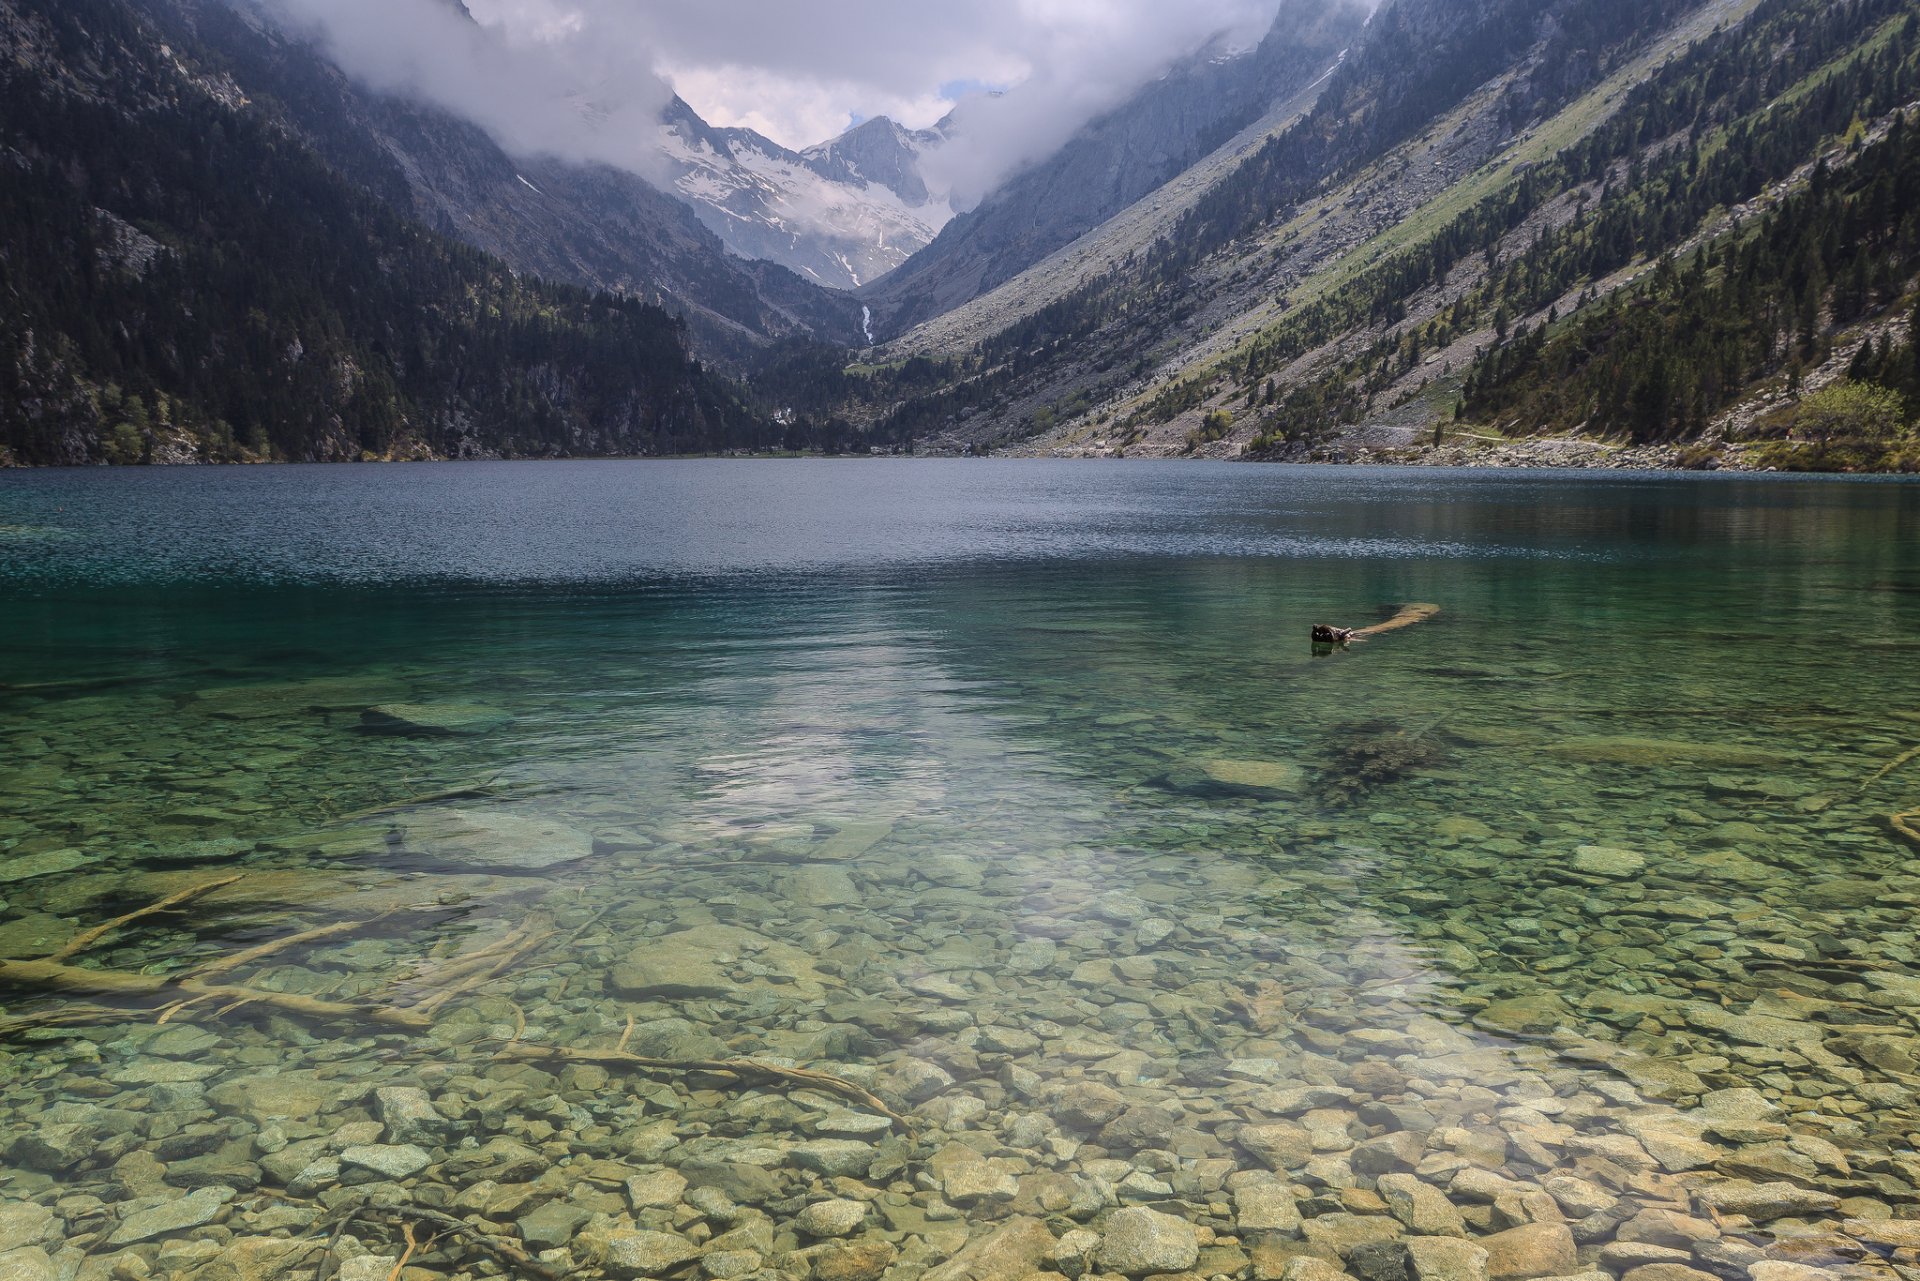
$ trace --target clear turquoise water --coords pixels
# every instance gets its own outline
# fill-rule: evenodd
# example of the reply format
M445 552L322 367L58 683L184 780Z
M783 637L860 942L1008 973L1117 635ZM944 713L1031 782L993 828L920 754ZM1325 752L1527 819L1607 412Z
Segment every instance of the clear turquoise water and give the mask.
M521 465L0 474L0 956L45 956L78 929L214 875L243 880L105 938L76 964L165 974L291 930L413 906L354 937L281 954L233 979L319 997L409 1002L452 985L450 961L534 921L542 938L511 970L448 1001L430 1033L403 1039L202 1010L189 1083L144 1081L160 1053L113 1021L18 1043L9 1120L49 1106L124 1108L157 1089L186 1089L182 1123L227 1126L223 1162L174 1175L174 1193L217 1176L242 1212L182 1234L243 1239L277 1188L260 1128L220 1087L272 1071L463 1089L504 1041L613 1047L631 1014L655 1049L779 1057L843 1073L898 1101L908 1060L939 1063L955 1084L919 1107L917 1144L869 1189L921 1208L913 1164L970 1135L1025 1171L1120 1183L1118 1160L1168 1190L1129 1194L1253 1248L1204 1161L1261 1169L1236 1127L1301 1117L1257 1092L1304 1082L1343 1090L1350 1143L1400 1124L1367 1105L1425 1108L1431 1153L1458 1153L1446 1124L1504 1133L1494 1167L1530 1181L1616 1162L1622 1204L1679 1204L1726 1177L1909 1205L1920 1064L1920 872L1888 816L1920 806L1920 761L1868 781L1920 737L1920 488L1893 483L1174 466L883 462ZM820 1100L739 1112L740 1094L669 1083L655 1108L678 1147L633 1155L631 1101L543 1137L577 1155L697 1171L742 1135L777 1143L819 1132ZM1058 1110L1047 1085L1089 1078L1178 1117L1170 1137L1060 1133L1087 1147L1063 1158L1016 1124ZM107 1160L14 1156L0 1189L49 1204L81 1189L118 1214L136 1203ZM1354 1169L1325 1115L1313 1156L1280 1170L1310 1210L1328 1212ZM369 706L482 707L484 732L443 737L367 732ZM1335 654L1312 651L1311 623L1370 624L1417 600L1440 605L1438 618ZM960 1247L906 1213L884 1234L910 1272ZM1701 1105L1751 1104L1750 1089L1776 1110L1757 1132L1703 1130ZM1648 1157L1642 1131L1706 1137L1714 1159ZM1759 1221L1746 1248L1776 1243L1824 1227L1817 1212ZM352 1103L277 1123L297 1143L337 1130ZM780 1245L812 1176L781 1166ZM472 1139L533 1133L511 1107L471 1123ZM665 954L707 966L686 991L654 974ZM1474 1236L1511 1224L1489 1206L1458 1197ZM957 1216L977 1237L1008 1212L989 1197ZM580 1192L610 1232L651 1221ZM16 990L11 1015L57 1008ZM1613 1234L1582 1232L1583 1267ZM1750 1259L1690 1261L1738 1277ZM1850 1156L1844 1177L1811 1138Z

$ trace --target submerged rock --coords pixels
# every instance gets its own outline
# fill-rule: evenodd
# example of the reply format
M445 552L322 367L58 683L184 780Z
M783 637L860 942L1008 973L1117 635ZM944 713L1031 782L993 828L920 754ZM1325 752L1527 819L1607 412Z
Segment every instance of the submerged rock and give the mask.
M552 818L493 809L453 809L427 812L410 817L404 827L406 847L442 862L503 872L536 871L588 858L594 850L591 835Z
M776 990L801 1000L817 1000L825 993L821 977L811 957L802 949L744 928L713 926L679 932L642 943L610 971L610 985L617 994L638 998L695 999L722 997L745 990Z
M1646 868L1646 859L1641 855L1631 851L1601 846L1585 845L1576 849L1572 865L1575 870L1586 874L1614 878L1631 877Z
M1022 1281L1038 1271L1053 1249L1055 1239L1043 1222L1035 1218L1019 1216L1009 1220L986 1236L970 1240L950 1261L925 1273L925 1281Z
M605 1264L610 1274L620 1278L655 1277L676 1269L698 1257L700 1249L679 1235L655 1231L621 1231L610 1234L605 1243Z
M1181 1219L1144 1207L1132 1207L1115 1212L1103 1225L1100 1240L1093 1252L1093 1260L1102 1269L1130 1276L1181 1272L1193 1266L1199 1255L1198 1236L1193 1225Z
M39 877L69 872L101 861L102 855L69 848L22 855L8 855L0 858L0 883L12 883Z
M232 1187L210 1186L170 1201L138 1210L126 1216L107 1240L110 1245L128 1245L196 1227L210 1222L222 1212L235 1193Z

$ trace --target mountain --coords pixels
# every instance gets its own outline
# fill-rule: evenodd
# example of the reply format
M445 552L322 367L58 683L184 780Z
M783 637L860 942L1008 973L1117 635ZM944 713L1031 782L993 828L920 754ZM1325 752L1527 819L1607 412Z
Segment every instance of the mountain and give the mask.
M918 172L918 156L941 137L934 131L910 132L881 117L867 121L828 143L795 153L751 130L711 127L676 95L663 118L662 141L673 189L686 199L703 223L739 257L778 263L823 286L849 290L891 272L931 241L953 214L945 200L929 193Z
M1920 87L1920 3L1892 0L1387 0L1325 80L1127 208L988 291L944 313L933 270L970 229L958 219L926 254L862 294L889 328L928 315L876 354L848 395L881 439L915 438L922 448L1077 454L1285 458L1467 457L1483 437L1510 456L1799 465L1835 401L1882 425L1847 439L1887 441L1824 455L1897 466L1920 396L1903 370L1920 271L1904 157ZM1540 431L1574 435L1545 454L1529 439ZM1894 403L1906 426L1859 408ZM956 292L962 298L994 273L981 266ZM1072 147L1025 179L1043 184Z
M350 178L402 212L499 257L524 274L638 297L684 316L701 354L736 365L769 342L799 334L852 344L862 341L859 305L773 263L743 260L728 249L687 204L624 170L556 158L508 156L482 129L424 102L372 92L327 60L304 37L282 30L256 7L219 0L141 0L142 12L159 38L199 49L240 95Z
M686 325L654 304L523 277L498 258L432 230L395 207L407 185L371 153L355 157L385 184L384 196L353 180L288 127L280 105L252 101L226 60L178 24L156 25L152 9L116 0L0 0L0 247L0 462L41 463L641 454L774 444L783 434L748 411L739 393L689 354Z
M1209 49L1186 60L1077 133L1058 153L1016 175L977 207L955 219L935 242L903 268L861 292L883 337L894 336L998 286L1161 187L1241 131L1325 77L1362 28L1367 10L1351 0L1287 0L1258 47L1237 52Z

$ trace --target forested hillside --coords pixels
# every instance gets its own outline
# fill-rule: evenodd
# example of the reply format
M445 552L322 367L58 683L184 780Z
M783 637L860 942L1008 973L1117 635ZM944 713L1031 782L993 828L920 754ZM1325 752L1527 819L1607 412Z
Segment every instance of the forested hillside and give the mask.
M887 420L898 429L1039 451L1338 458L1432 440L1572 431L1624 443L1729 441L1718 461L1801 466L1902 466L1904 423L1882 448L1814 451L1760 446L1791 431L1792 403L1846 375L1905 392L1888 370L1899 364L1916 271L1907 219L1916 202L1903 157L1913 130L1900 116L1920 97L1920 5L1911 0L1770 0L1632 4L1414 0L1380 11L1366 47L1343 65L1313 113L1219 185L1162 244L949 360L959 376L931 394L903 393ZM1462 62L1410 56L1419 47L1454 49ZM1415 70L1390 76L1396 49Z
M0 5L0 235L0 379L0 453L22 463L516 455L641 454L779 443L778 429L758 424L735 391L688 356L683 325L655 306L517 277L496 259L423 228L347 180L258 112L189 49L165 48L123 0L5 0Z

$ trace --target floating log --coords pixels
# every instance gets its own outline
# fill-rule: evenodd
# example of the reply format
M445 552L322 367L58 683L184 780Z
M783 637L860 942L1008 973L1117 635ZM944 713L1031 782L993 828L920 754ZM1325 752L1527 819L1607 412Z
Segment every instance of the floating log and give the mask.
M1312 629L1312 642L1321 645L1342 645L1398 630L1429 620L1441 612L1439 605L1428 603L1413 603L1405 606L1388 621L1365 628L1343 628L1325 624L1315 624Z

